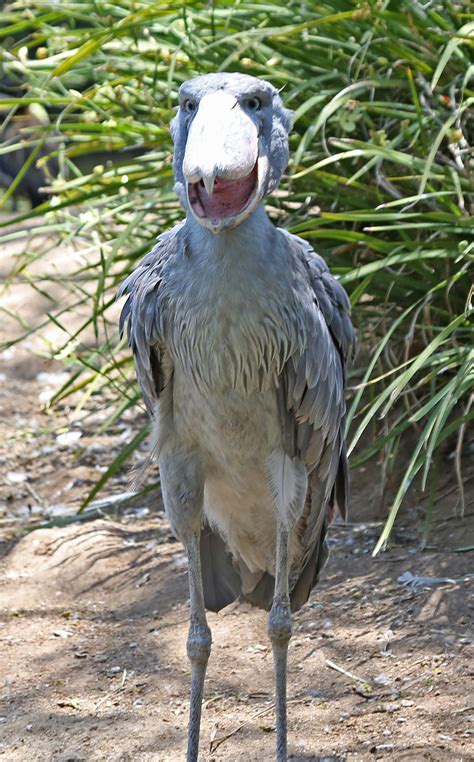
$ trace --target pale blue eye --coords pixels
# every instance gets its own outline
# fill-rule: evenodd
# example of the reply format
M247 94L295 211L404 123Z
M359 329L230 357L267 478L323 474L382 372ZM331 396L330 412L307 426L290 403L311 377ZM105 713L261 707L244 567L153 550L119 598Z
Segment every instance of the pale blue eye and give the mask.
M250 111L258 111L261 107L261 102L259 98L255 96L251 96L253 97L248 98L246 102L246 105Z

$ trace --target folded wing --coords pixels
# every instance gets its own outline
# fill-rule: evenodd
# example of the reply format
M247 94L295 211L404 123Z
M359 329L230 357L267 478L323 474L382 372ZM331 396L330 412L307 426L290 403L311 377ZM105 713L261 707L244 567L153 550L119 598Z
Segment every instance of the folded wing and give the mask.
M294 253L303 263L310 284L313 304L307 315L307 341L304 349L289 358L279 379L278 395L285 449L288 455L301 458L307 467L309 480L308 499L298 529L302 552L299 563L292 571L290 582L292 589L292 608L297 609L306 601L327 556L324 539L327 527L337 507L344 518L346 514L348 486L348 472L346 451L344 442L345 408L344 390L347 365L352 361L355 350L355 336L350 317L350 302L344 289L330 273L323 259L303 240L282 231Z
M162 279L163 269L169 257L179 249L184 249L186 244L182 223L168 232L160 236L152 250L124 282L118 293L118 297L127 294L128 298L121 312L119 327L122 334L126 323L128 328L128 342L133 351L137 377L149 415L154 416L156 404L165 384L165 376L163 358L163 321L160 307L159 290Z

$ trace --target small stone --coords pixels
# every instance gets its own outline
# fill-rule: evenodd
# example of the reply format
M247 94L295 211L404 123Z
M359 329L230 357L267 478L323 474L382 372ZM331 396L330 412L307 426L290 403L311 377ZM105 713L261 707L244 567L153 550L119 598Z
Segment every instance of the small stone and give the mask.
M55 440L58 445L65 446L69 446L77 442L82 436L82 431L70 431L58 435Z
M395 702L382 702L381 707L381 711L389 713L392 713L399 710L400 708L399 704Z
M11 471L7 472L6 477L9 482L13 484L18 484L26 481L27 480L27 476L25 473L21 472L14 471Z
M378 675L373 679L374 683L378 685L385 686L389 685L391 683L391 679L386 675L382 673Z

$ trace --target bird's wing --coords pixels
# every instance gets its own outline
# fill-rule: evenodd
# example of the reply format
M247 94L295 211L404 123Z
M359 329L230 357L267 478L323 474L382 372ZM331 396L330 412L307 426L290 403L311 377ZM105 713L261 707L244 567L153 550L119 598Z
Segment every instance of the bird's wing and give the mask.
M335 451L338 457L342 450L345 407L344 390L346 369L354 354L355 336L350 317L350 302L344 289L330 273L323 259L317 255L306 241L283 231L291 248L305 269L309 283L312 303L305 313L306 345L288 358L279 379L280 405L286 449L290 457L298 456L304 461L310 474L315 470L320 481L327 485L327 498L334 484L339 458L332 457Z
M162 352L163 318L160 307L159 292L163 269L170 256L180 250L184 250L186 245L182 223L160 236L152 250L124 282L118 291L118 297L127 294L128 298L121 312L119 327L122 334L126 323L128 324L128 342L133 351L137 378L141 388L148 412L153 417L157 401L165 383Z
M326 525L336 505L345 517L348 480L347 460L344 442L345 406L344 392L346 369L353 357L355 349L355 336L350 317L350 302L344 289L330 273L323 259L317 255L306 241L282 231L287 239L287 243L307 274L312 304L305 311L306 345L289 357L279 378L278 395L285 450L290 457L299 457L306 465L310 489L306 506L298 528L303 554L294 582L294 594L298 584L303 585L302 602L306 600L325 556L323 544ZM292 600L292 604L296 609L302 603Z

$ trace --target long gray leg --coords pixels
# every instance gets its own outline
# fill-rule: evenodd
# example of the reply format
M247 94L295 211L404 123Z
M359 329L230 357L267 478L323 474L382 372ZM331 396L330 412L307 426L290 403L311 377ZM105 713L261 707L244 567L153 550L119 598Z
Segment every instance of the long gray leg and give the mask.
M206 670L212 644L211 632L207 624L204 601L199 550L199 539L200 535L196 533L187 545L187 551L189 567L189 576L191 617L187 643L187 651L192 670L187 759L188 762L195 762L198 758L200 727L203 692Z
M276 750L277 762L286 762L287 756L287 715L286 704L287 658L288 646L292 631L292 621L289 596L288 569L288 531L279 521L277 531L277 542L275 588L274 598L268 621L268 632L272 645L275 675L276 735Z
M194 454L183 449L161 457L159 461L162 489L166 512L174 532L184 544L187 552L190 596L190 624L186 650L191 663L191 691L187 758L188 762L195 762L198 758L200 725L203 691L206 669L211 647L211 633L206 620L199 547L202 518L204 479L199 458Z

